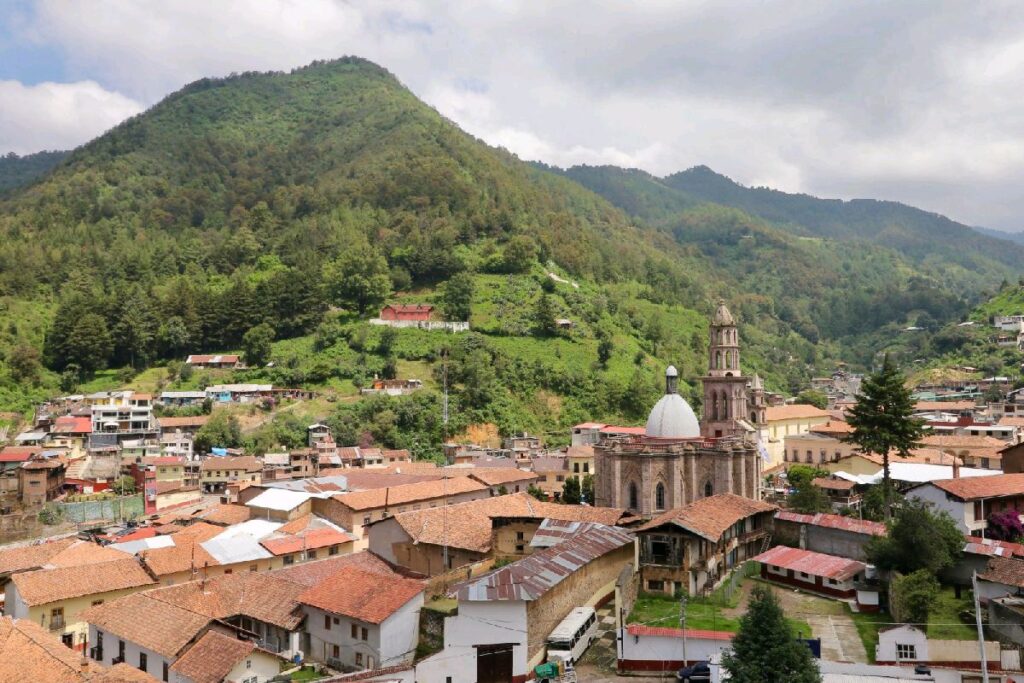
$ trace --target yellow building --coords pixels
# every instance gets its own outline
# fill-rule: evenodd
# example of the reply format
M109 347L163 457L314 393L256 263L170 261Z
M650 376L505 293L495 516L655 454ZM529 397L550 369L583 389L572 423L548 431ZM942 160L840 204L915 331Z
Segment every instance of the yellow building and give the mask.
M785 440L787 436L807 433L814 427L828 423L831 415L826 411L810 405L793 404L768 407L765 412L767 443L764 444L769 456L770 461L765 467L776 465L785 461Z
M235 457L206 457L200 464L200 472L202 488L205 492L222 491L229 484L242 482L250 484L260 484L262 480L262 464L254 456L239 456Z
M567 449L567 453L570 475L581 481L588 474L593 474L594 470L594 450L592 446L586 445L571 446Z
M88 624L80 619L81 612L89 608L151 586L155 583L152 578L134 557L119 559L99 563L30 571L14 574L5 589L5 614L18 619L26 619L47 629L69 647L84 651L88 634Z

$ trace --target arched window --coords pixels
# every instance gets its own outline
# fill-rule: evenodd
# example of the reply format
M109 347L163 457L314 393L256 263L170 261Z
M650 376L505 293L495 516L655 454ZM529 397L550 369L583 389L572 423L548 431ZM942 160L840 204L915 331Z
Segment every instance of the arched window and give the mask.
M721 351L716 351L716 362L715 360L716 369L722 369L723 363L722 355Z
M723 390L721 393L720 401L720 405L721 415L719 419L726 420L731 418L730 411L730 403L726 392Z
M713 486L711 480L709 480L705 483L704 490L704 497L711 497L713 494Z
M655 510L660 511L665 509L665 489L663 484L659 482L656 486L655 491Z
M709 406L710 418L712 420L719 420L718 414L719 408L718 397L717 393L712 392L711 399L711 405Z
M638 492L636 484L632 481L629 486L629 508L634 510L639 508L638 499Z

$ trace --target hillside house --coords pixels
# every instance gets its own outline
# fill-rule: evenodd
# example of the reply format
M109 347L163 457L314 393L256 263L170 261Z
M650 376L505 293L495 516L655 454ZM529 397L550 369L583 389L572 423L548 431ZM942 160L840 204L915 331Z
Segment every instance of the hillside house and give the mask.
M20 499L23 506L30 506L41 505L56 498L62 494L65 478L66 465L59 457L38 458L22 463L19 472L19 484L21 491Z
M37 446L8 446L0 449L0 496L11 501L20 497L21 477L21 465L27 463L31 458L40 455L43 449Z
M203 459L200 464L201 485L205 492L222 492L228 483L247 482L251 484L259 484L262 479L262 465L258 459L253 456L210 456Z
M767 441L765 447L769 455L769 461L766 466L778 464L785 460L785 440L787 436L808 433L815 427L828 423L831 419L830 413L810 405L794 404L788 404L779 406L769 406L765 411Z
M206 398L215 403L252 403L263 400L274 398L274 390L272 385L266 384L221 384L208 386L205 391Z
M422 381L418 379L383 379L375 378L372 382L370 387L365 387L360 390L361 394L366 395L379 394L391 396L400 396L410 394L422 388Z
M387 304L380 311L379 319L386 321L410 321L417 322L430 320L434 307L428 304Z
M158 399L158 403L164 406L173 408L184 407L188 407L202 405L206 399L206 395L205 391L166 391L161 393Z
M235 369L243 367L238 355L219 354L213 355L198 354L196 355L189 355L185 361L187 365L200 368L221 369Z
M698 500L688 505L665 512L636 529L640 551L641 584L646 591L674 595L680 590L694 596L711 590L739 564L759 553L771 532L776 506L731 494L720 494Z

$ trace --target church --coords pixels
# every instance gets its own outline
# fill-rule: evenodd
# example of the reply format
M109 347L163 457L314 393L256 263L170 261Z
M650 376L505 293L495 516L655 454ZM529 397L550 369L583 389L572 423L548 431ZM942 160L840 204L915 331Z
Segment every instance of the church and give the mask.
M690 405L678 394L678 371L670 365L666 370L664 395L651 410L643 435L613 436L595 444L595 506L624 508L642 517L651 517L663 511L688 504L700 498L722 493L729 493L760 500L762 461L757 442L766 422L766 396L759 376L747 377L741 373L739 336L736 322L724 302L720 302L711 321L707 375L702 376L704 419L699 421Z

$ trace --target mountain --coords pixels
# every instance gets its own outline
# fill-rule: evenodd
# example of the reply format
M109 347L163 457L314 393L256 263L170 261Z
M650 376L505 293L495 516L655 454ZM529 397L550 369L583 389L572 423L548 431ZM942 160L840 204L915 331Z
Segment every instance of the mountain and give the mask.
M43 151L37 153L21 156L12 152L0 157L0 194L8 190L26 185L49 172L70 153L66 151Z
M973 229L980 233L997 239L1009 241L1019 244L1024 245L1024 233L1016 232L1008 232L1000 230L977 226L974 226Z

